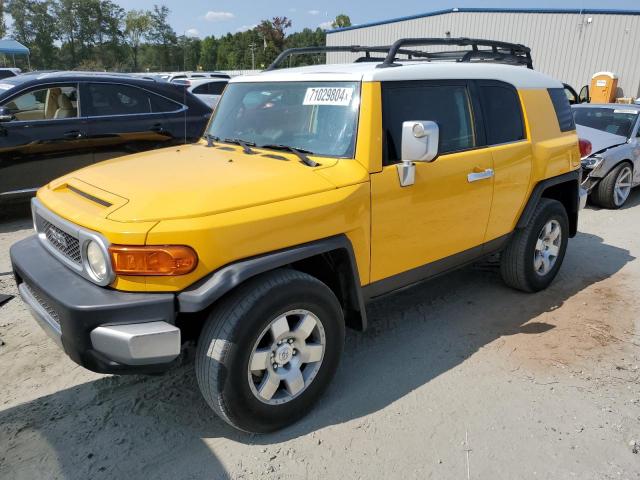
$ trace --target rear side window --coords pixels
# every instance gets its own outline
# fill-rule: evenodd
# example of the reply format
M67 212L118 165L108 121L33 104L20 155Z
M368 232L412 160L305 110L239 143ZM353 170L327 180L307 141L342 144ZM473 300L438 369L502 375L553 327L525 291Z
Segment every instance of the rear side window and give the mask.
M428 85L411 82L392 82L383 84L383 123L386 164L398 163L401 159L401 147L402 125L404 121L420 120L425 121L433 121L437 123L440 131L439 148L439 153L449 153L469 149L476 146L469 96L465 85Z
M523 140L525 137L521 108L517 93L514 88L507 85L481 85L479 86L480 92L480 99L483 113L487 139L487 145L494 145Z
M228 82L212 82L208 84L209 88L209 94L216 95L221 95L227 83Z
M221 95L227 83L228 82L208 82L210 83L203 84L195 88L193 91L194 94L202 94L217 95Z
M208 94L208 86L206 83L195 88L193 91L194 94Z
M548 91L555 110L561 132L563 132L575 130L575 125L569 102L565 93L564 88L550 88Z
M151 111L154 113L166 113L178 111L182 108L182 105L166 98L155 94L149 93L149 97L151 105Z

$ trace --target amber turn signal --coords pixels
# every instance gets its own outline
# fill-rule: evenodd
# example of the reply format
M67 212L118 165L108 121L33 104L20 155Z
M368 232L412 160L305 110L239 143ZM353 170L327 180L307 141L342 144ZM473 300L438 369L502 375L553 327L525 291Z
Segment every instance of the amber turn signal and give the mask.
M120 275L165 276L183 275L191 272L196 268L198 261L197 255L192 248L185 246L131 246L113 245L109 247L109 251L114 272Z

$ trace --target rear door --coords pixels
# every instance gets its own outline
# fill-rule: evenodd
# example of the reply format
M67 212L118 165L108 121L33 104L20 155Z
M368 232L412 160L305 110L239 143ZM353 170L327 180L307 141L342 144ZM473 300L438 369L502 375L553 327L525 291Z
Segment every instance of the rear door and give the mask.
M94 149L94 161L100 161L128 154L170 145L174 143L174 137L170 120L161 110L159 103L163 103L163 98L158 101L155 94L137 86L108 82L91 82L83 85L83 103L90 121L89 139Z
M92 161L91 147L87 138L87 120L83 117L78 96L78 85L74 83L61 83L35 87L25 91L19 92L5 100L1 106L7 108L14 116L14 120L0 124L0 195L12 196L33 191L52 180L69 172L87 165Z
M490 241L510 233L514 228L527 197L533 161L531 143L526 136L525 126L518 92L512 85L498 81L477 81L477 94L480 100L481 112L486 134L486 144L492 154L495 174L493 202L485 241Z

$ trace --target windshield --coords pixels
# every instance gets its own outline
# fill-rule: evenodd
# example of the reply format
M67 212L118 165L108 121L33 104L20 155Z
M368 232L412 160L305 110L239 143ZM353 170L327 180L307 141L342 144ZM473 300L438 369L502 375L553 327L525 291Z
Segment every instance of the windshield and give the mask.
M355 82L263 82L259 83L229 83L218 105L208 133L220 140L239 140L259 147L273 145L292 147L315 155L352 158L354 154L359 104L359 84Z
M631 108L610 108L606 107L600 108L575 108L573 111L576 124L596 129L617 135L626 137L630 137L638 115L639 111Z

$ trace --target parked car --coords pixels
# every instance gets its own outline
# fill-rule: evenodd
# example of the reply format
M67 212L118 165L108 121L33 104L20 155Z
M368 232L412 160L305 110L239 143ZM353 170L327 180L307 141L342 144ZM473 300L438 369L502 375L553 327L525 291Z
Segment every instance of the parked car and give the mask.
M223 72L213 71L209 72L201 71L197 71L193 72L173 72L167 75L166 80L170 82L181 79L191 79L210 78L231 79L230 75Z
M622 207L628 199L632 188L640 184L640 105L612 104L590 104L586 105L574 105L572 109L579 136L590 141L592 145L592 153L582 158L583 178L583 187L589 192L591 201L602 208L616 209Z
M501 274L507 285L528 293L548 287L560 269L570 237L576 235L580 205L580 145L562 83L528 68L500 63L530 65L529 49L520 45L465 39L441 39L442 45L467 46L439 63L437 54L409 48L435 44L434 38L400 40L392 47L351 47L350 51L387 52L385 61L278 69L230 80L203 141L180 148L149 152L95 165L63 177L40 189L32 202L36 234L11 247L11 259L21 297L32 309L36 319L74 361L94 371L116 373L158 373L174 366L186 341L197 341L195 366L198 383L206 401L227 423L247 432L267 432L287 425L307 414L336 373L343 349L346 326L362 330L368 325L365 302L501 251ZM413 61L399 61L400 54L413 56Z
M195 95L212 109L215 108L228 82L228 79L218 78L210 78L202 79L182 79L174 80L173 83L185 85L188 91L189 91Z
M130 153L197 141L201 136L212 112L200 101L181 86L123 75L114 75L71 72L54 72L37 75L24 75L4 79L0 84L0 202L32 195L39 187L64 174L93 163Z
M590 100L588 94L588 86L583 86L579 95L571 85L564 83L564 90L570 105L585 103L589 103Z
M0 68L0 79L2 79L17 76L21 74L21 69L17 68L6 68L2 67L4 68Z

